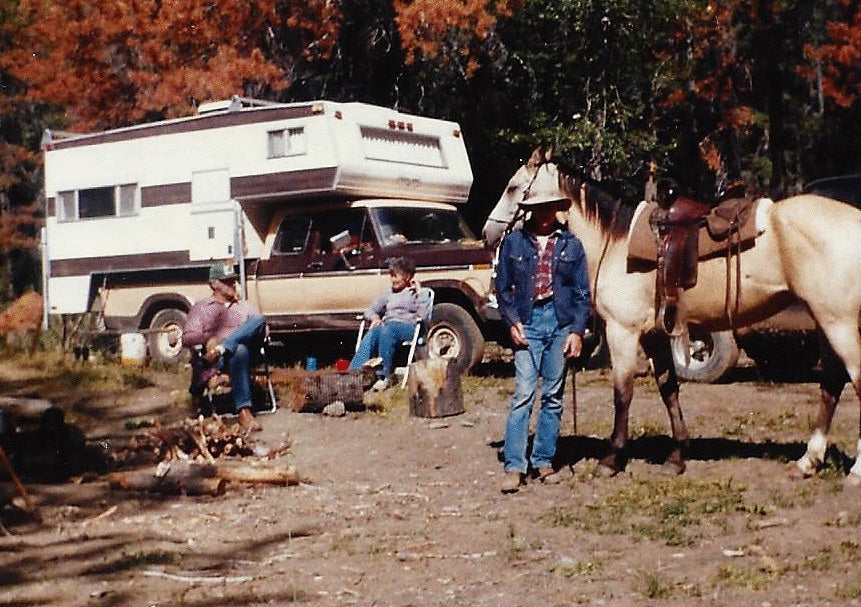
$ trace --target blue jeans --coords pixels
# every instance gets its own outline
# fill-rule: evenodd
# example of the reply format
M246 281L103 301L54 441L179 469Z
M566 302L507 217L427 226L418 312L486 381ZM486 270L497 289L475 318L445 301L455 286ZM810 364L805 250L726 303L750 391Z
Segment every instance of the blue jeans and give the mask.
M265 318L261 315L250 316L246 321L227 336L223 342L225 351L218 363L219 368L229 373L230 378L235 411L237 415L243 407L252 407L251 380L251 369L252 359L257 356L263 343L265 332Z
M505 471L527 472L527 450L530 419L539 379L541 380L541 402L530 461L533 469L549 467L555 454L561 419L565 372L564 345L567 335L558 324L551 300L547 304L533 307L531 320L524 328L524 334L529 346L517 348L514 353L515 375L515 392L512 397L506 427L503 453Z
M381 377L386 379L392 376L394 354L396 346L404 341L411 340L414 332L415 325L397 321L387 321L370 329L361 340L358 348L351 361L349 370L358 370L377 353L383 359Z

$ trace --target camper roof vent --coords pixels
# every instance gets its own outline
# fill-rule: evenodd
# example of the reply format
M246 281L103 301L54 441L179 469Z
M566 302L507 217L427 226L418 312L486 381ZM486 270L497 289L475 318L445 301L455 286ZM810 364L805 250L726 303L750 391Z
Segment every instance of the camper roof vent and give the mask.
M228 99L202 103L198 106L197 113L200 114L216 112L223 112L236 111L244 108L283 105L279 103L265 100L246 97L241 97L238 95L234 95Z

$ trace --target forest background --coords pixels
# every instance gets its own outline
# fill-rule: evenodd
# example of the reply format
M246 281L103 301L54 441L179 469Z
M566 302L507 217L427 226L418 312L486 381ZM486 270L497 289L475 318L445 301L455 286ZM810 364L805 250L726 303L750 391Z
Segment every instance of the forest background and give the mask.
M461 124L476 179L464 214L473 228L479 228L511 174L536 144L551 144L562 159L582 168L630 205L640 199L650 163L694 195L713 200L732 183L744 182L748 192L780 198L797 192L812 178L861 171L861 4L856 0L301 0L0 0L0 306L29 288L40 289L38 235L44 216L40 143L44 129L86 132L192 114L199 103L239 95L286 102L325 99L379 104L407 112L455 120Z

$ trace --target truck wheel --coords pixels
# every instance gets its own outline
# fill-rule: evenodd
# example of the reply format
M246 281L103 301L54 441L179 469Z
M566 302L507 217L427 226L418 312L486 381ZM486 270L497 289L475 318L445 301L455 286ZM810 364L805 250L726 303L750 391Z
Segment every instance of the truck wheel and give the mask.
M711 383L720 379L736 365L740 352L732 331L724 331L711 333L694 329L690 331L689 355L691 359L686 364L683 340L677 338L671 339L671 347L673 359L678 377L683 380L704 383Z
M455 361L457 369L462 372L467 370L482 360L484 349L484 339L478 326L468 312L458 305L449 303L441 303L434 306L432 316L431 325L427 337L427 352L429 358L443 358Z
M152 360L169 364L177 364L184 359L184 351L181 341L182 330L187 316L185 312L174 308L159 310L153 317L149 325L148 343L149 353Z

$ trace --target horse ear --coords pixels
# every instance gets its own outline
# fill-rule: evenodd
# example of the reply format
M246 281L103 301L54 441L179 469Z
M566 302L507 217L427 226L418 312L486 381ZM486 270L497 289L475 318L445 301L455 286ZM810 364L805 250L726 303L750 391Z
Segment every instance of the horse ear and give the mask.
M544 147L539 145L532 153L528 161L526 166L533 167L541 165L544 161Z

